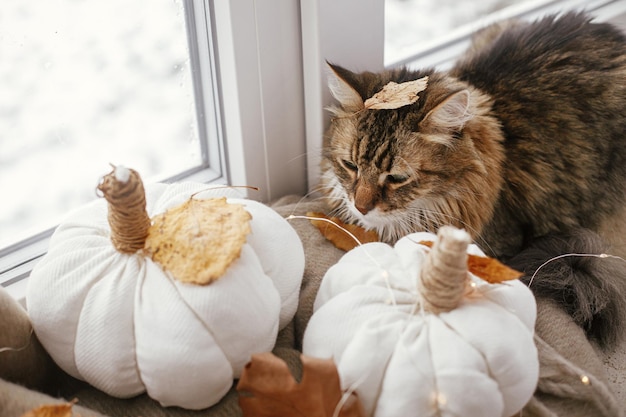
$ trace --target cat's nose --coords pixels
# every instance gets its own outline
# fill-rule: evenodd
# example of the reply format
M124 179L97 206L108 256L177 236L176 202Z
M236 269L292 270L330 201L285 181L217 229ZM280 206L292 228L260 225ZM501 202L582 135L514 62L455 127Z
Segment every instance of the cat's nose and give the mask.
M363 205L355 204L355 206L360 213L364 215L366 214L374 208L374 206L373 204Z
M365 185L361 185L356 188L354 198L354 204L356 208L360 213L364 215L374 209L376 205L376 195L375 191L372 187Z

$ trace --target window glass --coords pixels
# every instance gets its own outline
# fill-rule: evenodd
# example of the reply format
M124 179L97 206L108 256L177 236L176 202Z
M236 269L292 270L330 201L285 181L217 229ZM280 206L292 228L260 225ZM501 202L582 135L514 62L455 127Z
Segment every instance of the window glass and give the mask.
M125 165L137 169L147 181L163 179L204 163L199 141L184 10L182 0L115 0L99 1L77 0L48 0L44 1L2 0L0 6L0 179L3 201L0 205L0 248L54 225L70 210L94 198L97 182L109 169L109 163Z
M526 2L526 0L385 0L385 64L392 63L405 58L419 49L432 44L438 40L449 35L465 26L479 21L490 14L510 6Z

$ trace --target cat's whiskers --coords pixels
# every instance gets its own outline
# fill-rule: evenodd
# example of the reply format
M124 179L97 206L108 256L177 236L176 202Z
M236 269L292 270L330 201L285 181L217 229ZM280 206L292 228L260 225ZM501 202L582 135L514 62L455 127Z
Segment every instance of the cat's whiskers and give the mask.
M319 198L328 201L331 210L328 215L339 217L344 219L351 218L349 207L349 198L345 192L343 192L340 185L336 184L337 185L321 185L316 187L316 191L322 192L324 194Z
M308 157L308 152L304 152L291 158L285 162L285 165L288 165L293 163L297 161L305 158Z
M348 211L347 207L349 202L349 198L343 187L333 173L327 171L322 174L323 178L322 185L318 186L318 189L324 192L326 198L331 202L333 206L341 207L345 206Z
M431 209L427 208L422 205L417 208L419 217L426 218L426 213L429 213L430 224L418 223L425 231L436 232L436 229L445 224L451 224L455 223L461 226L469 232L477 241L478 246L492 251L492 249L486 240L481 237L479 231L461 218L450 214L447 214L445 209L441 208L442 207ZM430 226L434 224L435 225L434 230ZM432 221L433 217L436 221Z
M342 205L338 205L334 208L329 213L331 217L337 217L342 219L346 219L356 221L358 222L358 219L357 219L353 216L351 212L345 204L340 204Z
M434 233L438 230L433 224L428 212L423 210L417 210L419 211L407 213L403 216L399 222L399 225L403 228L398 232L396 232L399 238L410 233L422 231L427 232Z
M337 209L345 206L348 198L337 197L336 193L332 193L327 190L333 191L336 189L331 186L319 184L311 189L311 190L302 196L295 204L290 215L294 216L298 211L300 205L303 201L308 199L311 201L328 201L330 206L337 207L332 211L337 211ZM342 213L336 215L338 217L344 217ZM335 217L335 213L330 215Z
M311 201L327 201L331 202L338 201L336 197L331 196L329 192L325 191L321 188L316 188L306 193L303 197L303 199L308 199Z

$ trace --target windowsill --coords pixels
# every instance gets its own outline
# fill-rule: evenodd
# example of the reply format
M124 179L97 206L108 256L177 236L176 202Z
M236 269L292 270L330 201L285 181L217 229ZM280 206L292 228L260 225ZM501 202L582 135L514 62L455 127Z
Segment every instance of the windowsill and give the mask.
M26 309L26 294L28 282L28 278L25 278L5 288L9 295L19 302ZM34 267L34 262L31 268L31 270L33 265Z

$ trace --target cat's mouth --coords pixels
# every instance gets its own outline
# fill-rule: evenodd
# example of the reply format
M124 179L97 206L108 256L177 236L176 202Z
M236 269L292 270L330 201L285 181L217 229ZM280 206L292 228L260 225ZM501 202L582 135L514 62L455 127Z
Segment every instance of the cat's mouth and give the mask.
M349 202L349 209L351 214L354 219L358 221L362 227L369 229L375 229L379 227L383 226L389 222L388 215L379 208L375 207L371 210L365 213L363 213L357 209L353 201Z
M454 219L450 216L445 215L440 208L433 204L428 205L428 200L415 200L411 206L403 209L384 210L377 206L363 214L362 212L358 210L353 201L347 201L345 213L351 218L345 220L355 223L368 230L375 230L381 240L388 243L394 243L401 238L413 232L435 232L443 224L455 224Z
M351 221L368 230L376 231L382 241L392 243L410 232L402 227L403 222L398 218L399 214L392 211L382 211L379 207L375 207L371 210L364 214L357 209L353 202L349 202L348 207Z
M358 225L368 230L372 230L376 232L381 240L388 243L394 243L399 239L410 233L420 231L428 231L429 227L424 227L416 216L414 207L421 205L421 201L414 201L410 208L385 210L377 205L364 213L358 209L354 201L354 197L350 197L332 171L327 172L327 181L330 200L336 203L333 214L341 217L344 221Z

